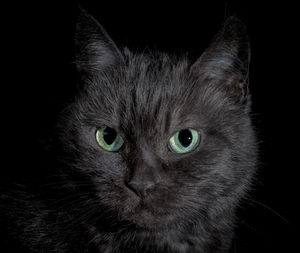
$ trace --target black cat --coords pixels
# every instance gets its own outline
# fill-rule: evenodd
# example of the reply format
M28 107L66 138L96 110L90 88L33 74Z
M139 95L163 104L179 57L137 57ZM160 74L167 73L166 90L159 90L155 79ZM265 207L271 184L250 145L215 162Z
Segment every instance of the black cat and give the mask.
M173 57L163 53L135 54L126 49L119 50L94 18L82 10L78 23L76 38L76 61L82 80L81 92L62 114L58 129L58 140L53 144L57 154L57 162L36 181L26 181L20 184L2 186L0 200L2 233L5 237L7 247L14 248L18 244L24 252L93 252L110 253L133 252L215 253L229 251L233 235L236 208L250 186L256 168L256 141L250 117L250 96L248 88L249 44L244 25L234 16L227 20L209 47L193 65L184 57Z

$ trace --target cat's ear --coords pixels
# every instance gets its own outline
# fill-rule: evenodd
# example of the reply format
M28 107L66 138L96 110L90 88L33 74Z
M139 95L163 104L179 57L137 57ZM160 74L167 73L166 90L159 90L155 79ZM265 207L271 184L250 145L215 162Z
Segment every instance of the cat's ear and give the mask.
M210 83L221 85L236 102L245 102L248 96L248 75L250 59L250 45L245 26L237 17L234 16L227 19L220 30L217 34L212 42L202 55L194 64L191 69L196 74Z
M84 10L80 8L80 13L78 19L76 28L75 41L75 51L76 61L77 67L80 73L89 74L93 74L101 72L116 65L124 61L122 54L112 40L108 35L100 24L89 14Z

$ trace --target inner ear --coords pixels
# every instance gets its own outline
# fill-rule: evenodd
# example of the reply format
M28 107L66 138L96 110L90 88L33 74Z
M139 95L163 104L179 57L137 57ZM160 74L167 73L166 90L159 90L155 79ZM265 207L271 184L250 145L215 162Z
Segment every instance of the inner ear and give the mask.
M224 90L237 101L242 101L246 99L248 94L248 78L250 59L250 45L245 26L237 17L230 17L225 22L210 45L196 62L192 66L191 71L202 79L207 80L211 83L223 86Z
M92 74L104 71L108 68L112 67L119 63L124 62L123 56L113 41L108 35L102 26L98 22L98 21L84 10L80 8L80 13L78 19L76 28L75 41L75 48L76 62L78 70L87 74Z

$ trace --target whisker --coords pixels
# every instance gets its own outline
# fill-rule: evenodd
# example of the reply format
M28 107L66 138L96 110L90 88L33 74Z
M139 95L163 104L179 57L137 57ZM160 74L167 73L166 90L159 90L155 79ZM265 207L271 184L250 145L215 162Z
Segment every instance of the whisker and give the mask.
M290 225L290 222L280 214L272 208L263 203L260 202L249 198L245 199L252 202L264 208L272 213L276 216L280 218L283 221L289 225Z

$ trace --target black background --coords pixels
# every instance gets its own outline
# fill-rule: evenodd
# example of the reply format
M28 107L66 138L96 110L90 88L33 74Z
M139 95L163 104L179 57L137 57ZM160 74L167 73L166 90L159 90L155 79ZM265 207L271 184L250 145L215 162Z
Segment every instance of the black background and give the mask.
M252 57L250 79L250 89L253 95L253 117L260 143L260 164L254 190L251 194L251 200L245 201L239 212L239 221L235 243L235 252L292 252L298 247L296 226L297 216L296 207L299 201L297 172L299 168L298 161L299 144L297 122L298 116L298 79L296 38L299 33L297 26L298 19L293 7L285 3L257 3L250 1L224 1L172 2L164 4L145 1L133 4L110 1L85 1L69 3L44 1L22 4L14 2L8 7L2 6L2 53L2 93L1 91L3 137L8 142L2 142L7 152L4 157L9 163L1 168L1 174L19 177L26 174L30 175L41 169L37 164L42 162L47 136L50 135L59 113L75 94L77 81L74 63L74 47L73 38L79 4L97 18L120 48L125 45L134 50L155 49L175 54L189 52L192 58L196 59L206 47L226 17L234 13L247 25L252 49Z

